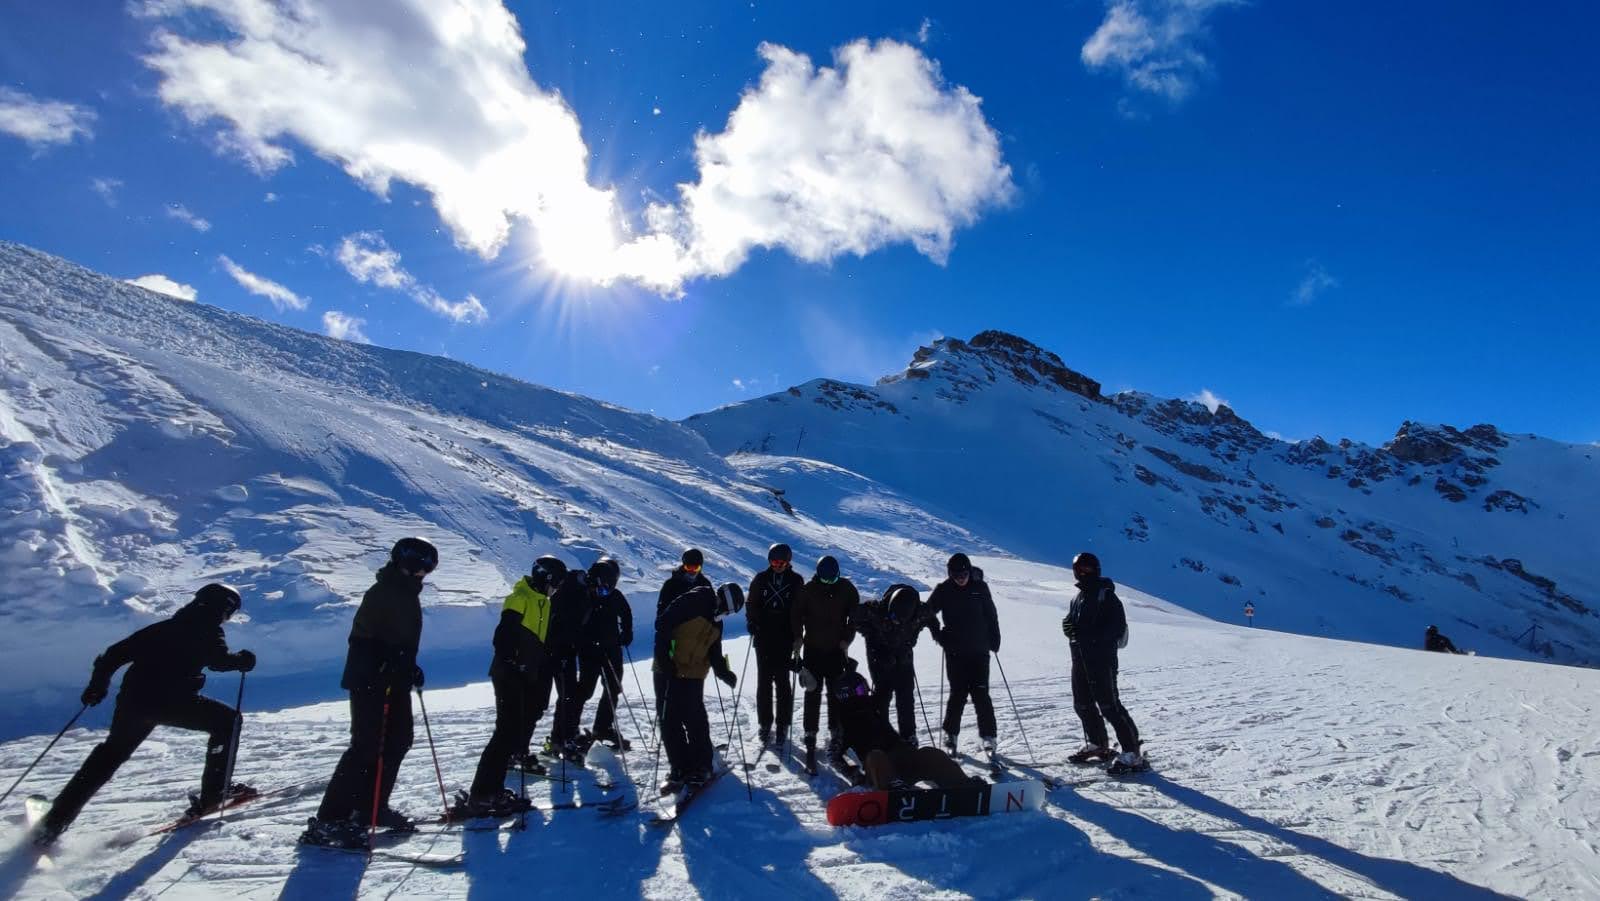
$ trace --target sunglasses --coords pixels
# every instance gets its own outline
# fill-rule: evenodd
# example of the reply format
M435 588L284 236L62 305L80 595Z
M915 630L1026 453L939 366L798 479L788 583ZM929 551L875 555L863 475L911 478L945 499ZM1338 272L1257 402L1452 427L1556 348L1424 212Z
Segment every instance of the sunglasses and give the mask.
M683 564L683 570L690 573L698 573L703 567L699 564Z

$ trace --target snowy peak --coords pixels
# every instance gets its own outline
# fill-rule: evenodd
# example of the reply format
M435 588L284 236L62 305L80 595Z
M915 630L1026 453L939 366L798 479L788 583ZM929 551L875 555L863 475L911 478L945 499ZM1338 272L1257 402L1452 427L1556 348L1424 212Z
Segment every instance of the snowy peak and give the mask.
M954 399L966 399L985 386L1007 381L1051 391L1062 390L1101 401L1101 384L1067 367L1057 355L1015 335L997 330L986 330L966 341L956 338L941 338L929 346L919 347L906 371L880 379L879 386L903 381L941 378L948 383Z

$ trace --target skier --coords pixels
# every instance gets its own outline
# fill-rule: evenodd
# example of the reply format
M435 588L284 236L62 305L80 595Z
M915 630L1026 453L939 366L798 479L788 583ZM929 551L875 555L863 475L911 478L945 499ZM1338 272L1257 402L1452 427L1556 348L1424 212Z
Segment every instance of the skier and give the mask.
M926 780L941 788L953 788L982 783L981 779L971 777L946 753L934 747L919 747L896 732L886 716L886 704L876 697L872 688L857 671L852 660L846 662L846 670L835 693L843 743L856 757L874 788L881 790L901 790Z
M1127 630L1125 613L1111 580L1102 576L1100 562L1094 553L1084 552L1075 556L1072 566L1078 590L1062 623L1063 633L1070 642L1073 706L1083 725L1086 744L1068 759L1075 763L1112 762L1107 771L1116 774L1149 768L1140 752L1141 742L1136 726L1120 700L1117 684L1119 647L1125 646ZM1109 749L1105 722L1109 720L1117 735L1121 753L1116 755Z
M792 552L788 544L773 544L768 553L769 568L757 574L750 584L746 610L747 626L757 660L757 709L761 743L780 747L787 741L793 710L793 686L789 679L791 652L795 640L790 613L804 588L805 579L792 569Z
M579 676L579 658L585 622L592 604L591 599L603 585L608 591L614 590L620 578L620 566L612 557L602 555L584 572L570 572L551 596L552 615L548 641L554 661L554 679L557 695L555 720L549 738L549 748L568 762L581 762L588 747L580 743L579 726L586 697L582 692Z
M1464 654L1464 652L1458 649L1448 637L1440 633L1436 625L1428 625L1425 634L1424 649L1428 651L1455 654Z
M631 745L616 729L616 710L621 688L620 674L623 660L623 649L633 642L633 625L631 608L625 594L616 588L619 572L615 562L607 558L608 566L598 573L592 569L589 584L589 607L580 631L579 678L577 693L579 711L594 694L598 682L602 693L592 729L593 740L604 742L619 750L626 751Z
M548 554L535 560L529 575L519 580L504 602L502 616L494 634L494 656L489 673L495 696L495 728L481 755L476 773L463 807L468 816L501 815L519 810L520 800L504 786L504 775L509 760L528 746L533 729L548 705L554 671L545 643L550 617L549 593L566 572L565 562ZM522 763L526 770L542 774L543 766L529 752Z
M969 694L976 712L982 750L992 759L996 751L997 724L989 691L989 654L999 652L1001 637L997 613L990 591L979 570L972 566L966 554L957 552L947 562L947 579L936 586L928 599L928 613L939 618L940 626L929 631L943 648L951 692L944 717L945 751L956 755L963 711Z
M712 588L712 584L702 572L704 562L703 553L697 548L690 547L682 553L679 566L673 570L658 592L656 614L658 618L678 596L695 587ZM665 699L668 675L663 671L655 670L653 676L656 716L659 723L662 713L662 706Z
M791 652L801 660L800 680L805 689L803 721L807 771L815 771L815 751L823 691L828 690L829 754L834 761L842 759L842 746L838 735L833 696L843 673L847 651L855 636L854 622L860 595L850 580L841 577L839 564L833 556L824 556L817 563L813 578L804 587L791 612L791 630L796 637Z
M214 582L199 589L192 600L168 619L143 628L106 649L95 661L91 678L81 697L83 705L96 706L108 696L111 678L123 665L130 665L119 691L108 735L91 753L60 793L32 836L38 846L50 846L70 825L90 798L105 784L158 725L209 733L200 793L190 796L189 816L201 815L231 798L255 794L254 788L238 784L223 786L232 768L242 722L238 710L198 694L205 681L202 670L251 672L257 660L249 650L229 653L222 626L241 607L241 595L230 586Z
M920 633L929 623L929 618L915 589L908 585L896 584L887 589L880 600L862 605L857 626L865 641L868 667L871 674L875 697L887 719L892 697L895 703L900 737L914 746L918 743L915 719L915 688L914 649Z
M721 649L722 620L733 612L730 604L708 586L697 585L673 599L655 621L654 670L665 677L666 690L663 699L662 740L669 762L669 775L662 787L662 795L684 788L695 789L712 779L712 745L703 694L705 676L711 671L732 690L738 681Z
M353 620L341 686L350 692L351 743L338 762L318 809L301 838L303 843L344 847L363 847L376 808L376 827L397 830L415 829L414 822L388 805L399 767L413 741L413 723L409 690L424 685L424 673L416 661L422 628L420 595L425 579L439 564L437 548L422 538L406 537L394 544L389 561L377 572L375 583L365 592Z

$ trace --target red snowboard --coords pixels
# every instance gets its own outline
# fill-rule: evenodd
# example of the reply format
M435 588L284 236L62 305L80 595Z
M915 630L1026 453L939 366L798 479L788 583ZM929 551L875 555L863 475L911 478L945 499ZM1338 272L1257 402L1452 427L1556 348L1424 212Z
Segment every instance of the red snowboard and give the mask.
M1046 793L1044 784L1035 779L1014 782L950 789L915 789L891 792L887 791L848 792L835 796L826 806L829 825L840 826L850 825L865 826L965 816L981 816L1042 808Z

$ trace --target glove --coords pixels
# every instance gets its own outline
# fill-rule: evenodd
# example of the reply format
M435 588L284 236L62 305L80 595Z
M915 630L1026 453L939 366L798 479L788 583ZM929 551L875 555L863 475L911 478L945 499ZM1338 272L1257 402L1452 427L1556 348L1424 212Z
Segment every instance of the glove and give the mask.
M719 680L726 684L731 689L735 687L737 682L736 676L730 671L718 673Z
M1001 640L999 636L996 636L991 645L991 652L997 654L1001 646Z
M849 639L844 639L839 642L839 647L841 651L847 651L851 643Z
M800 655L803 648L803 638L797 638L793 644L792 655L798 658Z
M236 669L242 673L247 673L252 671L256 667L257 659L253 652L246 650L240 650L236 656Z
M1063 635L1070 641L1075 641L1076 624L1071 620L1070 616L1064 616L1061 624Z
M820 687L820 682L812 672L808 669L800 668L798 681L803 690L809 693L817 691Z
M87 706L95 706L102 702L106 697L108 693L106 688L92 682L83 692L80 698L81 702Z
M421 689L424 685L425 678L423 669L418 665L414 667L414 672L412 678L412 688Z
M629 647L633 643L634 637L632 631L628 631L623 633L620 640L623 647Z

